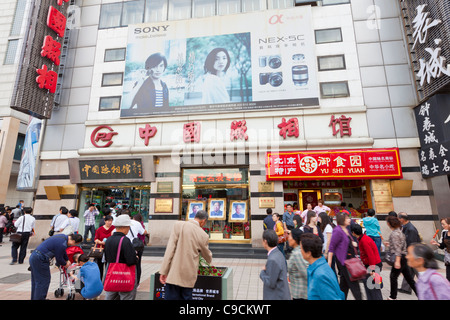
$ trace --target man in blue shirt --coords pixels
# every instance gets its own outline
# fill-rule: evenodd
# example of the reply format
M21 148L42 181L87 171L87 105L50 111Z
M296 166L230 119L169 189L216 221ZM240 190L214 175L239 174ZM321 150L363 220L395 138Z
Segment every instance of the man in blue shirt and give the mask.
M301 235L301 252L303 257L309 264L307 271L307 300L345 300L345 294L341 290L336 275L328 264L322 254L322 241L318 236L311 233L305 233Z
M49 267L51 258L55 258L57 266L69 267L71 263L66 253L67 247L79 244L82 242L82 236L78 234L72 234L68 235L62 234L57 234L47 239L43 242L31 253L29 261L31 270L31 300L45 300L46 298L51 279L51 275Z

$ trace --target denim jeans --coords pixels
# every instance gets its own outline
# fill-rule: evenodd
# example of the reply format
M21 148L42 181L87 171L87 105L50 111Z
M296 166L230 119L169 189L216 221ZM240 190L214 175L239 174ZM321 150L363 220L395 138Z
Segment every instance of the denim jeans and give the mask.
M381 237L379 236L369 236L375 243L377 247L379 254L381 254L381 242L382 244Z
M45 300L47 295L51 279L51 275L49 265L49 258L43 254L36 250L31 253L29 261L31 270L31 300Z

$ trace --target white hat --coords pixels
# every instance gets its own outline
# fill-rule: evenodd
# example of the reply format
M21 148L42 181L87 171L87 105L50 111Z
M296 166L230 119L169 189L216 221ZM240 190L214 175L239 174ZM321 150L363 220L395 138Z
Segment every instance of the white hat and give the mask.
M129 216L130 215L124 214L115 218L113 225L117 227L122 227L131 226L131 220Z

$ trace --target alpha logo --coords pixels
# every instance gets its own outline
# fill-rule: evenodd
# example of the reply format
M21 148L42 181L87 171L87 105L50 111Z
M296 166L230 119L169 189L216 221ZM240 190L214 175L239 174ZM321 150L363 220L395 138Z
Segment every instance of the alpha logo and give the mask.
M283 23L282 19L283 17L282 13L281 15L274 15L269 18L269 23L271 24L275 24L279 23L281 24Z
M103 125L94 129L94 130L91 135L91 143L97 148L104 148L108 147L113 143L112 139L114 135L118 135L118 132L115 132L111 127L104 125ZM99 141L103 142L107 142L105 144L101 145L98 144ZM99 132L103 129L105 129L109 131L110 132L104 132L106 131Z

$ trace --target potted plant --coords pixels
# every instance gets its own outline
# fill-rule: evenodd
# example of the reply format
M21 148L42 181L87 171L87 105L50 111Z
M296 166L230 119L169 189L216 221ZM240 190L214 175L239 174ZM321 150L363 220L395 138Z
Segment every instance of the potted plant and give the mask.
M223 237L226 238L230 238L231 231L232 231L231 227L227 224L226 223L222 230L223 234Z
M245 222L244 225L244 239L250 239L250 224L247 222Z
M238 235L242 236L243 234L243 224L241 223L233 223L233 233L234 235Z

